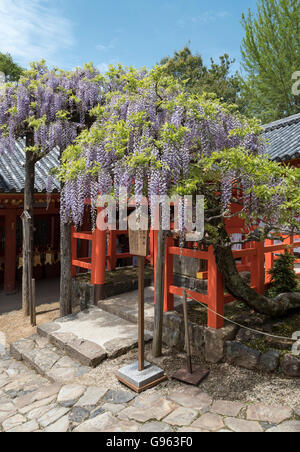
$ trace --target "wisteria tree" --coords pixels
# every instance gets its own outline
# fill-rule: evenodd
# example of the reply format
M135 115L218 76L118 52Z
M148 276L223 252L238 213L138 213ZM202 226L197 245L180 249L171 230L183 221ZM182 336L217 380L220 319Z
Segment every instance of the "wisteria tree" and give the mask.
M101 104L103 93L103 78L91 64L73 71L67 72L55 69L50 70L44 63L32 64L30 70L24 73L17 84L13 83L7 85L0 95L0 152L4 149L13 154L16 144L16 140L23 139L26 143L25 183L24 196L24 209L30 216L30 247L32 253L33 239L33 219L35 164L47 154L57 147L63 152L83 130L90 127L95 119L89 113L92 108ZM61 314L65 315L71 312L71 263L70 226L62 221L61 226L61 269ZM23 282L23 309L27 314L29 307L28 302L29 286L26 271L28 258L24 251ZM47 190L51 192L51 176L47 184Z
M121 187L126 187L129 194L134 194L137 199L142 195L148 196L150 201L154 195L187 194L200 194L205 196L205 235L201 245L213 245L218 266L223 274L228 291L256 311L272 316L283 314L300 306L300 293L280 295L274 300L258 294L243 280L237 270L232 251L233 243L226 230L226 219L236 215L245 220L244 241L261 241L280 232L293 233L300 230L295 218L299 213L300 198L299 181L299 170L271 162L264 153L264 144L259 123L255 120L246 119L236 112L233 106L221 104L217 99L202 95L187 96L173 78L165 74L164 67L157 67L148 73L134 70L112 69L111 78L117 80L119 88L108 93L102 106L96 109L98 119L95 127L82 133L76 141L76 145L68 147L63 156L60 177L65 183L62 202L62 212L65 221L73 220L78 226L83 218L84 198L90 197L95 208L98 194L118 194ZM179 228L184 234L184 201L179 207ZM231 212L232 203L241 205L238 213Z

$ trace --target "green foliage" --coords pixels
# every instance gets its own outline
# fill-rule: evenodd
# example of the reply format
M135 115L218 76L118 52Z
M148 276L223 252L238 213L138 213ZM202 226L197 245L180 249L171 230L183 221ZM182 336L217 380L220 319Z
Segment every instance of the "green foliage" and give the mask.
M7 83L8 82L18 81L22 74L24 70L18 64L14 62L10 54L5 54L0 52L0 72L3 72L5 75Z
M276 260L274 264L274 268L269 272L272 277L272 285L269 291L269 296L274 297L280 294L292 292L296 292L298 288L298 279L295 271L294 270L295 257L286 250L285 253L280 256L278 260Z
M178 52L175 52L173 57L166 57L162 59L160 64L164 66L166 73L179 80L189 93L196 94L201 94L205 92L210 93L214 93L218 98L230 103L235 103L242 106L242 100L239 95L240 91L240 76L236 73L231 75L232 66L235 61L230 59L227 53L220 57L218 63L211 59L211 64L208 68L204 63L201 55L197 53L193 55L188 45Z
M300 112L300 96L293 96L292 87L295 81L291 79L294 72L299 71L300 65L300 0L258 0L257 13L253 13L249 10L248 15L243 15L242 23L246 33L242 43L242 49L243 67L247 75L247 80L242 86L242 96L246 99L247 113L259 117L266 123Z

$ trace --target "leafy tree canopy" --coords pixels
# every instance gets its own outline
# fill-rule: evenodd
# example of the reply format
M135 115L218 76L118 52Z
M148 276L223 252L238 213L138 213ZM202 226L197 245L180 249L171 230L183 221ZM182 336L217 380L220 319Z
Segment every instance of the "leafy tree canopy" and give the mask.
M204 63L201 55L197 53L193 54L188 45L178 52L176 51L172 57L166 57L162 59L160 64L165 66L165 70L168 75L171 75L182 83L191 94L201 94L205 92L214 93L218 98L230 103L236 103L242 106L242 101L239 95L240 91L240 79L238 73L232 74L232 66L235 61L225 54L219 58L219 62L215 62L212 58L210 67L207 67Z
M95 203L99 194L118 193L120 187L125 187L137 197L143 194L149 196L176 193L180 195L197 193L205 196L206 208L206 243L216 243L225 240L218 232L226 219L238 214L249 225L248 240L261 240L279 230L293 231L299 227L294 217L299 213L300 194L299 185L300 170L282 166L270 160L264 153L264 143L258 121L245 118L231 105L222 103L206 94L188 95L176 78L166 74L165 67L159 66L149 72L120 68L111 68L111 72L106 75L106 83L115 80L115 90L107 92L102 106L95 109L98 119L92 130L82 132L74 144L64 152L60 176L65 182L63 214L67 217L71 216L76 224L80 224L83 213L84 201L88 196ZM230 208L231 203L240 204L240 213L233 214ZM184 208L182 204L180 221L181 225ZM255 235L250 227L256 227Z
M23 70L23 68L18 65L18 64L14 62L10 54L5 54L0 52L0 72L4 72L7 83L8 82L18 81L22 74Z
M246 101L247 113L261 118L265 123L300 112L300 97L293 94L292 87L295 82L292 78L294 72L299 71L300 65L300 2L296 0L259 0L256 13L249 11L247 15L243 15L242 21L245 31L245 36L242 43L242 49L243 67L247 75L247 80L242 87L242 94Z

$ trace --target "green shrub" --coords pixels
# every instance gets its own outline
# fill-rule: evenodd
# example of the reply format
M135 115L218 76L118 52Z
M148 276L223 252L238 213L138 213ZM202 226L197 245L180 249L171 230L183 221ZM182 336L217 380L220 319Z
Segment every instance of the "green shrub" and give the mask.
M296 258L286 250L284 254L281 255L279 259L274 262L274 268L271 270L269 272L272 277L271 281L272 285L268 293L269 296L273 297L283 293L296 292L298 289L298 279L295 271L294 270L294 265Z

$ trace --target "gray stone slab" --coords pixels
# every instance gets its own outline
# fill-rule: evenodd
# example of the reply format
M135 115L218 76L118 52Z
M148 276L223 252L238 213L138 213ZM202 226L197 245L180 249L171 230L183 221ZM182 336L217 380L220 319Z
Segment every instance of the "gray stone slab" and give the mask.
M142 372L138 370L138 361L132 364L121 369L117 373L118 377L119 377L138 388L142 388L155 381L158 380L164 376L164 371L156 366L152 365L145 361L145 368Z
M53 343L60 348L64 350L71 356L79 361L85 366L96 367L106 358L114 358L126 353L131 349L137 345L138 331L137 325L133 324L128 321L95 307L89 309L74 316L69 316L63 319L59 319L49 324L42 325L38 327L39 334L47 337ZM151 340L151 334L146 331L145 336L146 342Z

